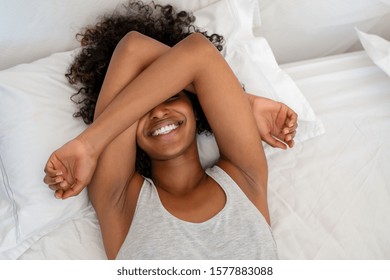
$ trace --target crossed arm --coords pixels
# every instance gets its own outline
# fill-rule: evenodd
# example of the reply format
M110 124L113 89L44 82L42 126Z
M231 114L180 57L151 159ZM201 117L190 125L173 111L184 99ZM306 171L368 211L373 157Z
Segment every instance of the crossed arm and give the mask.
M125 209L134 198L126 188L129 180L136 178L134 169L136 140L135 133L138 119L154 107L184 88L196 92L216 137L222 157L244 171L247 178L256 187L266 190L267 170L265 157L260 143L261 139L276 147L286 148L275 136L292 147L297 123L297 115L285 105L274 101L245 94L234 75L224 60L211 44L201 34L192 35L171 49L161 43L132 31L118 45L114 53L96 106L94 123L84 132L52 154L45 167L46 175L44 181L55 191L58 198L66 198L78 194L89 183L89 195L99 217L106 248L117 248L106 252L113 257L127 232L130 221L125 216L129 212ZM106 242L116 242L117 244L106 244ZM114 236L122 238L109 238ZM124 202L117 204L112 202Z
M133 79L148 66L158 58L169 51L169 47L152 39L135 32L131 32L119 43L116 49L104 82L95 111L95 119L97 119L104 111L116 98L121 93L123 98L129 82ZM292 148L297 124L297 116L294 111L289 108L284 104L263 98L247 95L252 109L261 138L273 147L286 148L282 141ZM54 153L46 165L46 173L45 182L50 185L57 191L57 196L65 198L78 194L82 189L91 179L92 175L87 176L83 180L74 178L69 178L63 182L59 182L64 173L59 166L60 164ZM90 160L95 161L98 156L103 153L105 147L122 132L131 127L131 122L136 123L135 116L132 120L128 118L126 124L113 130L112 125L117 121L107 122L107 127L110 127L110 133L106 133L104 124L96 125L100 129L89 128L88 131L95 131L95 139L99 139L100 143L90 143L91 152L95 158ZM137 56L139 63L125 71L110 71L118 66L122 67L121 62L126 55L134 60ZM195 55L199 49L192 45L194 52L189 55L196 59ZM190 82L185 88L193 92L192 83ZM159 101L155 101L153 105L148 105L149 108L158 102L164 100L165 96L160 96ZM103 139L98 135L102 132L109 138ZM221 97L217 95L215 104L219 103ZM85 132L78 137L79 140L85 138L83 134L89 134ZM109 117L110 113L106 113L109 119L113 120L119 117ZM66 195L62 196L65 189L69 191ZM187 82L181 82L184 84L192 80L188 78ZM166 96L173 94L171 90ZM69 183L72 183L72 188L69 188ZM115 56L122 57L114 60ZM175 87L179 90L182 86ZM217 92L222 92L222 90L217 90ZM219 116L219 120L224 118ZM165 63L169 64L170 60ZM142 112L137 115L142 115ZM108 84L107 88L104 87Z
M105 110L116 106L107 106L116 101L117 107L105 112L106 116L101 122L97 122L79 136L78 140L86 139L89 133L89 139L100 139L94 143L89 140L90 151L93 155L92 162L102 153L110 142L136 122L136 116L142 116L145 110L141 112L135 112L132 117L119 118L123 121L112 121L118 118L121 101L115 100L117 96L121 95L120 99L126 99L125 93L132 90L129 84L136 76L138 80L143 79L137 76L141 72L157 59L162 60L162 56L167 56L170 48L152 39L135 32L131 32L119 43L113 57L133 53L142 57L141 62L126 71L110 71L110 68L114 69L121 63L121 59L112 60L98 101L95 113L95 119L99 117ZM261 138L272 146L285 149L286 145L275 139L275 137L285 142L288 146L292 147L297 121L297 115L289 108L283 104L270 100L248 95L251 106ZM64 198L78 194L91 179L92 173L82 179L75 180L75 174L65 182L72 183L72 189L63 182L60 182L56 174L65 174L61 168L57 168L60 164L54 152L46 167L47 175L44 181L58 191L57 195ZM184 83L189 91L193 91L192 81L194 77L187 76L187 80L174 78L168 93L157 96L153 104L145 104L146 108L150 109L166 98L183 88ZM194 51L187 51L187 60L191 59L195 63L202 54L198 53L199 49L194 42L199 41L206 41L197 33L195 39L191 38L186 39L187 43L183 42L176 47L180 49L184 45ZM202 103L215 104L219 103L223 90L222 83L218 82L214 89L216 93L213 101L211 99ZM222 66L228 70L231 80L235 81L235 92L243 92L237 88L237 83L227 64ZM165 62L159 63L161 68L165 68L164 63L168 65L177 58L165 58ZM229 107L224 104L222 114L218 116L218 121L223 118L223 114ZM144 88L140 98L145 97L148 89ZM64 189L69 189L68 195L62 196ZM145 75L149 77L163 73L159 69L157 74ZM109 88L105 89L106 81L110 81ZM105 132L105 127L110 127L110 133ZM136 99L135 95L131 95L127 99L131 100L131 98ZM170 83L166 77L165 84ZM214 57L220 54L213 53ZM180 81L179 85L173 83ZM156 81L156 76L151 78ZM148 83L144 77L144 83ZM214 130L218 126L214 124ZM170 74L171 78L176 76ZM224 87L229 91L232 89ZM188 68L188 64L183 66ZM199 96L200 101L203 96ZM237 110L239 114L243 112ZM214 48L206 48L211 50ZM142 84L139 80L138 84ZM100 136L107 136L106 138Z

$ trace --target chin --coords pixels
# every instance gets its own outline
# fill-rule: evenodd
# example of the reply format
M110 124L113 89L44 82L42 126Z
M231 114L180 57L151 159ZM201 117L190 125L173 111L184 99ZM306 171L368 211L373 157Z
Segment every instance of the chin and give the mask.
M197 148L196 137L192 137L194 138L190 141L184 141L164 143L159 145L155 145L147 151L145 151L149 156L153 160L158 160L163 161L172 160L188 155L195 153L193 152L198 152Z

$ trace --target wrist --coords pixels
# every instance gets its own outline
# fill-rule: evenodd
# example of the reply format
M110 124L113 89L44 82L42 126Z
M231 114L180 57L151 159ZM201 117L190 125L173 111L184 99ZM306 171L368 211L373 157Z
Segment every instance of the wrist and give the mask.
M255 100L255 96L251 94L247 93L245 93L248 99L250 106L253 112Z
M87 134L83 132L74 139L74 140L78 141L82 145L85 150L87 154L93 158L97 159L101 153L101 149L99 147L98 143L95 143Z

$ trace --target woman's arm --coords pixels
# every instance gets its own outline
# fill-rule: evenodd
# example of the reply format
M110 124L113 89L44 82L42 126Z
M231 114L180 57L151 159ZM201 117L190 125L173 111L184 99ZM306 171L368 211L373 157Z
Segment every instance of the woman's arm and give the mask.
M95 121L111 102L112 102L125 86L131 82L139 73L158 57L171 48L156 41L137 32L130 32L119 42L113 54L98 98L94 115ZM107 174L116 174L110 177L100 174L103 172L97 172L94 177L94 181L102 182L109 181L107 185L123 185L123 178L128 179L129 175L134 171L135 153L135 128L130 129L130 127L108 145L104 148L102 153L99 157L98 169L107 170ZM72 176L68 176L63 180L62 176L56 176L57 171L54 168L54 164L60 164L56 158L56 151L51 156L46 167L46 173L45 182L50 185L52 189L56 191L56 197L64 199L77 194L84 188L75 186L75 181ZM106 198L108 191L113 191L112 187L108 190L104 190L100 187L98 193L104 193ZM96 188L90 187L89 192L90 197L94 197ZM92 149L88 151L80 151L80 155L85 154L91 155ZM79 186L85 186L85 182ZM67 190L64 195L63 190ZM102 201L100 198L95 200ZM132 158L128 157L132 154ZM59 182L55 182L56 178Z
M267 175L266 160L260 144L260 138L256 130L256 125L252 115L249 102L235 76L222 56L204 36L199 34L192 34L152 62L147 68L122 90L110 104L92 124L71 143L57 151L57 155L62 157L62 163L54 168L61 171L65 174L71 174L74 180L74 189L78 189L90 181L95 168L91 163L99 157L107 145L148 111L192 83L203 108L216 136L222 157L235 164L245 175L248 181L255 186L261 185L266 187ZM72 144L82 145L89 155L87 159L80 160L80 158L66 160Z
M139 189L144 179L135 172L136 150L136 135L137 121L106 146L98 161L98 165L88 186L89 196L98 216L107 257L114 259L128 232L138 196ZM120 41L113 53L97 103L94 117L96 121L104 111L120 92L150 64L163 53L169 49L154 40L135 32L131 32Z
M108 258L115 257L127 233L138 194L137 186L141 186L143 179L135 171L136 142L135 137L137 122L136 122L120 134L105 147L98 160L96 169L88 186L89 197L97 213ZM152 39L135 32L131 32L124 37L117 46L113 54L96 106L94 117L96 121L102 113L123 89L127 85L146 67L169 48ZM66 179L61 186L54 187L58 198L66 198L79 192L82 188L66 186ZM66 178L71 184L75 183L71 175ZM71 151L81 147L73 144ZM82 155L85 150L81 149L76 155ZM66 145L59 151L63 152L68 145ZM57 155L57 151L52 155L51 160ZM63 188L69 187L63 194ZM80 159L87 157L88 153Z
M85 146L89 147L92 157L96 157L101 154L103 148L146 112L181 90L192 82L202 106L213 129L221 152L222 158L234 164L244 175L248 183L254 188L261 186L266 188L267 174L266 161L260 143L260 138L256 130L256 125L252 115L249 102L235 76L223 58L210 42L200 34L193 34L175 46L157 59L129 84L121 92L111 103L95 122L76 139ZM89 177L85 173L83 177Z
M114 53L96 105L95 116L96 119L107 106L129 82L154 60L169 50L169 46L136 32L130 32L119 43ZM289 147L293 147L293 140L295 133L297 117L295 113L284 104L250 94L246 94L250 102L260 135L265 142L274 147L286 148L285 142ZM74 188L63 197L62 194L62 188L68 187L68 183L59 176L52 175L47 181L56 191L56 197L66 198L72 195L76 195L78 190ZM195 92L192 83L185 88L191 92ZM123 152L116 156L112 156L113 159L120 159L121 155L128 154ZM116 154L112 152L104 152L107 154ZM107 165L112 167L112 164Z
M132 124L141 116L171 96L182 90L186 85L193 83L196 92L217 139L222 156L239 167L245 174L249 181L258 182L265 186L267 174L265 157L260 145L260 138L256 130L256 124L251 112L250 104L234 74L220 54L203 35L197 34L192 34L157 59L129 84L122 91L96 121L77 138L85 140L99 155L105 145L110 142L127 127ZM108 132L106 127L111 127Z
M103 148L146 112L174 94L192 82L194 86L208 118L215 131L223 157L237 166L245 175L248 181L257 186L258 179L262 177L261 185L266 186L266 166L263 152L259 146L259 137L253 134L254 121L252 116L248 116L249 104L238 82L224 60L211 44L202 35L196 34L186 39L157 59L130 84L123 88L121 92L89 129L84 132L74 141L83 146L90 158L97 158L102 152ZM80 173L72 172L75 182L74 188L76 189L88 182L88 177L94 168L93 164ZM78 160L71 160L66 167L59 164L53 167L53 171L66 171L78 167L74 164ZM252 143L248 147L255 147L256 151L246 149L248 142ZM244 142L238 135L246 135ZM226 100L225 93L230 93ZM245 131L252 131L248 135ZM62 154L66 149L62 147ZM238 129L238 133L233 132ZM225 101L222 105L221 100ZM105 130L110 127L109 131ZM235 110L234 114L231 110Z

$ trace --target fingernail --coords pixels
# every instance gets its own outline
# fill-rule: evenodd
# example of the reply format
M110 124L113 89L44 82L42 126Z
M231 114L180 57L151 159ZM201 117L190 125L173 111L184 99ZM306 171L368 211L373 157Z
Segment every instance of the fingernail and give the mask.
M61 182L60 185L61 187L65 187L67 185L65 181Z
M64 174L63 173L62 171L58 171L56 174L56 176L60 176Z
M55 179L55 182L58 183L62 182L63 180L64 179L59 177Z

